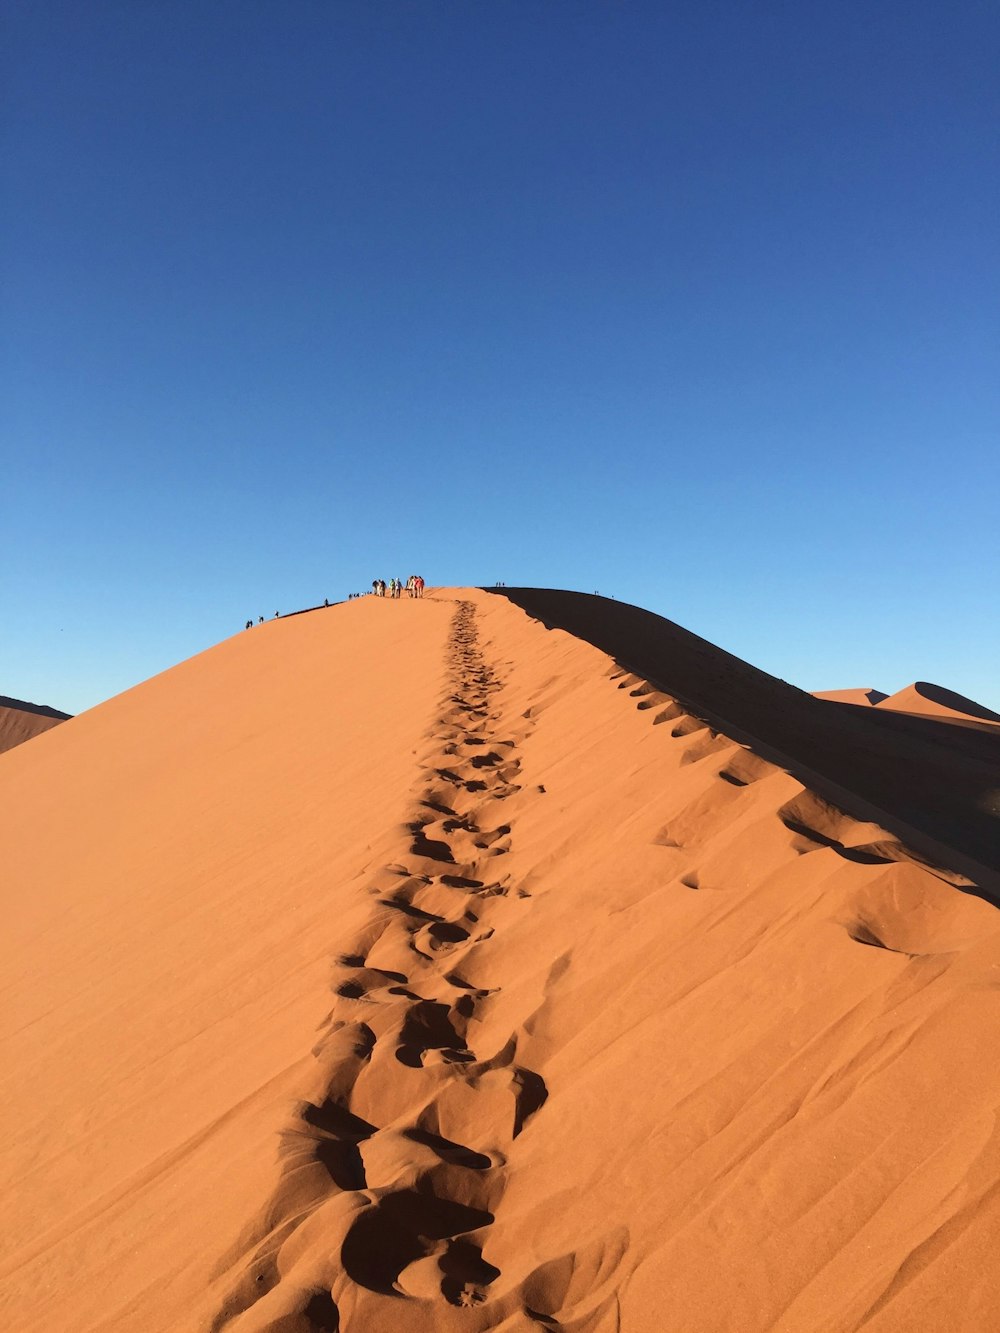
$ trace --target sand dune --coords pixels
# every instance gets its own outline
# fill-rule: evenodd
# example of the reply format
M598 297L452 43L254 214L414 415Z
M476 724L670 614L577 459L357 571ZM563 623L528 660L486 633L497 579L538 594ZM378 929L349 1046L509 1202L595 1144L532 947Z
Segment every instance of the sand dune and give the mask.
M255 628L92 711L0 765L0 818L10 871L5 888L3 1107L4 1247L0 1278L5 1326L18 1329L472 1331L987 1329L1000 1323L1000 1282L992 1258L1000 1185L997 1129L1000 933L989 803L1000 737L931 721L813 700L648 613L576 594L457 589L402 603L367 599Z
M958 693L930 683L918 681L888 697L878 701L878 706L885 709L950 721L985 723L1000 725L1000 715Z
M813 697L837 702L849 703L864 706L873 706L888 698L886 694L875 689L862 687L850 689L823 691L813 691Z
M0 695L0 753L7 751L69 719L70 715L46 706L38 705Z
M812 692L812 697L829 701L871 707L970 726L1000 726L1000 716L965 696L940 686L918 681L891 695L869 688L861 688Z

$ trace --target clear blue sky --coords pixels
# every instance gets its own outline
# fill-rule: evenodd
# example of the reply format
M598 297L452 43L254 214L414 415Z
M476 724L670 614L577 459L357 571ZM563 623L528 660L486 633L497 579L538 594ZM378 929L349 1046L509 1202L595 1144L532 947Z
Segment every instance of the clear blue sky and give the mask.
M823 5L717 0L5 0L3 45L3 307L0 692L79 711L238 630L248 617L342 597L381 576L422 572L430 584L518 583L598 590L651 608L806 689L934 680L1000 709L1000 244L1000 10L989 0L871 0Z

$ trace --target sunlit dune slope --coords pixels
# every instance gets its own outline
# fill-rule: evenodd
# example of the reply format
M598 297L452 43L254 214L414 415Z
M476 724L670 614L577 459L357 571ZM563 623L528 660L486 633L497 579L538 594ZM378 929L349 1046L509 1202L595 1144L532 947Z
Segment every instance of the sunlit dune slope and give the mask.
M850 703L865 706L873 706L889 696L875 689L863 687L859 688L813 692L813 697L837 702Z
M878 702L878 707L890 710L952 721L1000 724L1000 715L956 692L928 682L919 681Z
M255 628L18 748L0 761L0 822L4 859L3 1032L3 1230L0 1291L9 1303L6 1327L52 1329L72 1310L73 1328L176 1329L197 1327L191 1310L208 1285L226 1238L231 1241L266 1191L275 1150L276 1117L296 1090L296 1065L307 1062L336 945L358 911L358 881L404 812L418 746L442 687L449 605L404 603L389 607L364 601Z
M885 715L847 805L827 798L853 775L844 755L821 793L803 779L802 749L776 763L777 739L811 741L810 760L836 755L831 720L877 712L805 698L658 618L579 595L453 589L402 603L369 598L254 629L69 723L0 764L5 883L1 1312L9 1328L383 1333L707 1330L989 1329L1000 1323L1000 1280L992 1257L999 1210L1000 915L988 902L980 824L955 794L924 842L941 854L930 869L901 833L926 787L894 775L893 744L912 767L931 721ZM987 750L971 749L972 778L947 761L959 794L974 794ZM879 770L885 775L892 827L866 816Z
M36 705L0 695L0 754L7 751L67 720L70 715L48 707Z

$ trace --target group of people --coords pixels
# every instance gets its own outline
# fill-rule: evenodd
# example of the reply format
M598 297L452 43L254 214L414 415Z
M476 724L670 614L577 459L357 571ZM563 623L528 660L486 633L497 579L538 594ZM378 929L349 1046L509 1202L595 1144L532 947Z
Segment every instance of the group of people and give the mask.
M379 597L400 598L404 589L410 598L418 598L423 596L425 581L421 575L410 575L405 584L394 577L387 582L381 578L372 581L372 594ZM371 594L349 593L348 600L358 599L362 596ZM246 620L245 629L249 630L254 626L253 618ZM256 623L263 624L265 619L261 615ZM324 599L324 607L330 607L329 599ZM280 611L274 613L275 618L280 618Z
M425 585L424 577L416 575L410 575L404 585L398 578L391 578L388 583L383 579L375 579L372 583L373 594L378 597L388 597L396 599L400 597L404 588L410 598L422 597Z
M254 622L252 618L245 623L245 629L253 628ZM259 616L257 623L260 624L264 624L264 616ZM280 611L275 610L274 618L280 618ZM326 607L330 605L329 600L325 599L324 604Z

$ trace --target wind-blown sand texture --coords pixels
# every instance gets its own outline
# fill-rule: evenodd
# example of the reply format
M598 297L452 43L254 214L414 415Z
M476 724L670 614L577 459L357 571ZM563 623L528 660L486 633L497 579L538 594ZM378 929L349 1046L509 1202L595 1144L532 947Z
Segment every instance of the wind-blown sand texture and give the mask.
M1000 1325L995 1236L1000 1219L1000 945L997 732L813 699L639 609L577 594L454 589L400 602L369 598L256 627L80 717L0 764L0 817L5 850L2 1325L16 1330L392 1331L889 1330L991 1329Z
M46 706L38 705L0 695L0 753L7 751L67 720L70 715Z

